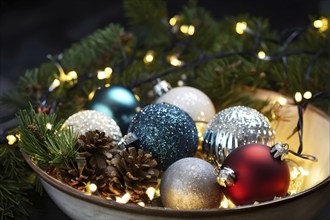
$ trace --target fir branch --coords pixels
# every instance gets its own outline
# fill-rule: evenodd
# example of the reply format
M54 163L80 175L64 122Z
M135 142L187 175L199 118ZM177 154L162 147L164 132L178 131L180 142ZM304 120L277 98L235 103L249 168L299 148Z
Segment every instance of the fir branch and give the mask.
M22 179L22 173L26 168L25 164L18 152L17 150L17 146L13 145L0 145L0 164L2 176L3 178L7 178L19 180L21 177Z
M72 128L65 128L55 133L57 134L48 134L45 141L48 148L47 148L51 157L54 158L48 163L59 166L58 165L66 167L72 167L72 166L77 155L77 150L75 147L75 145L77 141L77 135L73 132Z
M204 8L198 6L197 1L189 1L187 5L184 6L180 15L182 19L179 24L192 25L196 28L196 33L191 37L193 45L205 51L213 51L213 47L216 42L217 36L221 34L221 30L218 25L216 21L212 18L211 14Z
M26 153L35 159L39 166L43 168L50 165L65 166L73 161L75 157L76 151L74 147L77 137L73 133L71 129L66 129L60 130L63 124L63 120L56 121L56 114L47 115L43 113L36 113L31 106L28 110L24 109L19 111L18 115L20 138L20 147L23 152Z
M28 204L30 203L25 192L26 191L31 188L31 186L23 182L17 183L19 182L14 181L11 179L4 179L6 180L1 180L0 185L0 215L2 220L19 219L23 219L21 220L28 219L27 203Z
M27 219L28 214L26 207L29 202L26 191L33 188L32 187L34 183L26 181L27 176L31 173L24 162L18 150L17 144L9 145L1 144L0 147L0 213L1 219L5 220L14 219Z
M123 5L125 11L125 15L128 19L128 23L131 29L138 38L137 44L145 46L151 48L158 46L166 46L170 45L170 32L168 26L167 19L168 21L166 1L158 0L125 0Z

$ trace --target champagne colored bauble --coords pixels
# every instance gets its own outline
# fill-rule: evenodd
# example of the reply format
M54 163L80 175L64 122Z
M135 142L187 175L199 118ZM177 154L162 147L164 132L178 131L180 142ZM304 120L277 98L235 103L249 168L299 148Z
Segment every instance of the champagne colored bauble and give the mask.
M203 122L207 123L214 117L215 113L215 108L211 100L206 94L199 90L195 88L186 86L177 87L170 90L158 98L156 102L161 104L162 102L174 105L180 108L188 113L192 118L196 122Z
M194 122L186 112L175 106L158 102L157 104L152 104L145 107L134 117L127 132L135 134L138 139L140 144L144 151L152 153L153 157L157 160L160 169L165 169L176 161L185 157L189 157L193 156L197 148L198 138L197 130Z
M95 110L101 112L102 112L112 118L117 123L120 128L122 133L126 134L130 122L139 109L139 103L133 93L129 90L123 87L119 86L111 86L109 87L100 89L96 91L94 96L87 108L91 110Z
M192 210L201 209L218 208L222 197L221 186L217 183L213 165L201 159L189 157L191 158L185 158L175 162L167 169L162 178L160 187L161 199L164 206L176 209L187 209Z
M275 138L275 132L271 126L267 118L256 110L252 108L243 106L233 106L225 109L217 113L213 119L209 123L204 133L203 144L203 151L210 155L208 156L218 164L222 164L227 155L240 146L252 143L256 143L270 145L274 144Z
M271 148L268 146L260 144L249 144L240 147L231 152L224 161L221 170L225 168L229 168L234 171L235 178L232 185L226 187L222 187L224 194L236 205L243 205L252 204L255 202L261 202L273 200L276 197L282 197L286 196L290 183L290 173L289 168L285 160L282 161L280 158L274 158L273 154L271 154Z
M119 142L122 136L122 134L119 127L113 119L103 113L93 110L83 110L70 116L64 123L63 126L68 126L72 127L73 131L79 135L84 135L87 131L91 131L98 130L103 132L107 135L113 137L114 141Z

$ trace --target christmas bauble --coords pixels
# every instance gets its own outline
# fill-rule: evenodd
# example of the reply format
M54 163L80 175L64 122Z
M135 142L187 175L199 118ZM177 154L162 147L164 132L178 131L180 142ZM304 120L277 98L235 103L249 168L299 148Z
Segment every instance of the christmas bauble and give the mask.
M146 152L151 152L153 156L159 164L159 167L165 169L173 163L181 158L193 156L197 148L198 140L198 135L194 122L186 112L175 106L162 103L152 104L145 107L134 117L129 127L128 132L135 134L138 139L141 146Z
M262 202L272 200L276 197L284 197L287 193L290 182L290 173L289 168L285 160L281 160L280 158L276 158L270 153L271 149L269 146L260 144L249 144L240 147L231 152L226 158L223 163L220 172L220 176L223 174L222 171L229 168L234 172L232 184L228 184L228 186L222 188L224 193L234 204L239 205L253 204L255 202Z
M160 187L161 199L164 206L176 209L201 209L218 208L222 197L221 188L217 183L214 168L211 164L201 159L195 158L184 158L172 164L165 172L162 178Z
M96 91L94 96L87 108L91 110L95 110L104 113L114 119L120 128L122 133L126 134L130 122L134 116L138 112L139 103L132 92L124 87L118 86L109 86L111 87L101 89Z
M85 110L74 114L67 119L64 123L63 125L64 127L68 126L72 127L73 131L79 135L83 135L88 131L100 130L99 131L105 132L106 135L110 136L115 140L113 141L119 142L122 136L122 134L119 127L114 120L110 117L101 112L100 112L93 110Z
M243 106L233 106L225 109L217 113L213 119L209 123L204 133L203 144L203 150L208 153L211 159L215 160L218 164L222 164L227 155L236 148L242 145L253 143L272 145L275 140L275 132L272 128L267 118L256 110L252 108Z
M162 102L171 104L176 106L182 109L188 113L192 118L196 122L204 122L208 123L214 116L216 112L215 113L215 108L211 100L206 94L199 90L195 88L186 86L177 87L170 90L164 94L159 97L156 101L158 103L162 103Z

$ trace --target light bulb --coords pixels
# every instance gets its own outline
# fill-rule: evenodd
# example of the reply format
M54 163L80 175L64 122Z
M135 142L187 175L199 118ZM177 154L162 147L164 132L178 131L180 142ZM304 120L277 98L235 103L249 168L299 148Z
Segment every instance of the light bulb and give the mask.
M259 59L265 59L266 57L266 53L263 51L259 51L257 55Z
M306 91L303 95L304 98L307 99L311 99L312 97L312 93L310 91Z
M328 28L328 19L324 17L323 17L319 19L318 19L313 22L313 26L319 30L321 32L323 32L327 30Z
M295 98L294 96L296 102L298 102L298 103L302 101L302 94L300 92L296 92L295 94Z
M17 140L17 138L13 135L7 135L6 138L8 142L9 145L13 145Z
M247 24L244 20L243 22L237 22L236 25L236 32L239 34L244 34L244 33L247 28Z
M148 51L144 57L143 61L145 61L143 62L147 64L150 63L154 60L154 52L152 51Z

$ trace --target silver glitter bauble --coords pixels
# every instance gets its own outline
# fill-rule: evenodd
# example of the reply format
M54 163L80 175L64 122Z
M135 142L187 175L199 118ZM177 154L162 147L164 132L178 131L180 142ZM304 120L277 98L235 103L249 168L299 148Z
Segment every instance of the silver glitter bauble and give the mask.
M176 209L187 209L191 210L202 209L218 208L222 197L221 186L217 183L213 165L201 159L191 157L182 159L172 164L165 172L162 178L160 187L161 199L164 206Z
M131 122L128 131L129 133L133 133L137 137L141 147L145 151L151 153L158 163L159 168L164 169L164 170L177 160L187 157L191 157L196 153L198 142L198 133L194 122L190 116L183 110L173 105L162 103L155 104L151 104L145 107L138 113L136 115Z
M214 160L217 164L222 164L227 155L236 148L240 146L252 143L264 144L270 146L272 146L275 140L275 132L271 126L267 118L256 110L252 108L243 106L236 106L234 107L227 108L217 113L213 119L209 123L205 131L203 141L203 151L209 155L210 159Z
M119 142L122 136L122 134L119 127L113 119L103 113L93 110L83 110L70 116L64 123L63 126L68 126L72 127L73 131L79 135L85 134L88 131L98 130L103 132L107 135L113 137L114 141Z

